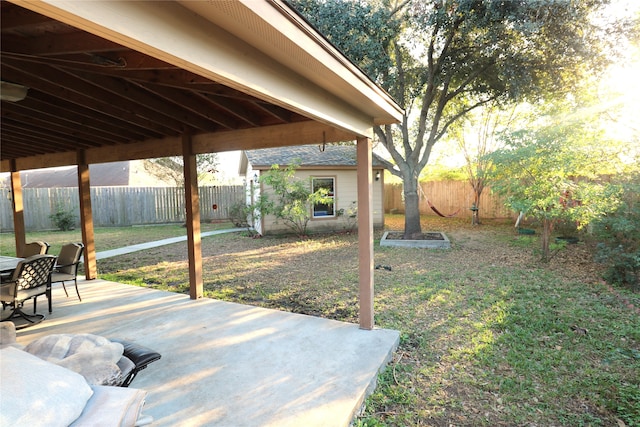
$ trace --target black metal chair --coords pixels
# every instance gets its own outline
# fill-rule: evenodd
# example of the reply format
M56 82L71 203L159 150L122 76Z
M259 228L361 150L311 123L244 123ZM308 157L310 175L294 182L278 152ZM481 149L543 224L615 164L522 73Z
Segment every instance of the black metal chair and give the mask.
M149 364L160 359L161 355L157 352L147 347L128 341L120 339L112 339L110 341L119 343L123 345L124 349L123 357L127 358L131 362L133 366L129 372L126 372L123 380L121 384L118 385L121 387L128 387L140 371L147 368Z
M23 258L27 258L34 255L43 254L47 254L50 246L47 242L41 241L35 241L26 244L20 256Z
M48 302L49 313L52 313L51 282L51 276L57 257L50 255L35 255L19 262L11 278L0 286L0 300L4 307L10 307L12 313L1 320L16 320L20 318L26 319L27 323L15 327L19 329L38 323L44 319L44 315L35 313L37 309L36 305L37 297L41 295L46 295ZM29 315L23 312L22 309L24 302L32 298L34 299L34 315Z
M80 301L82 301L79 293L77 281L77 272L84 247L83 243L72 243L62 246L51 280L54 283L61 282L66 295L68 298L68 294L65 285L65 281L74 281L76 292Z

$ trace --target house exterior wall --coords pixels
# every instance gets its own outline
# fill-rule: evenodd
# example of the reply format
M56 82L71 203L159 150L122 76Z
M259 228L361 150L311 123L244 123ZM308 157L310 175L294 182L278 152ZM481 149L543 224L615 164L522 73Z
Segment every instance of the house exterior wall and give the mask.
M298 169L295 175L296 179L307 181L311 187L311 178L330 177L335 179L335 213L343 209L345 214L332 217L312 218L308 223L308 231L343 231L357 228L357 222L355 218L350 218L347 214L353 207L357 207L357 171L353 169L342 169L310 170ZM383 179L373 181L373 217L374 227L382 227L384 223L383 194ZM276 222L276 218L270 214L261 219L259 227L262 231L261 234L290 231L282 222ZM247 182L252 180L255 172L248 169ZM264 187L264 184L259 184L260 190L268 193L269 189Z
M261 186L259 183L259 179L260 171L253 169L249 163L246 170L245 180L246 196L246 202L247 206L255 204L261 195ZM263 219L259 218L257 211L253 221L247 220L252 223L250 224L258 234L264 234Z

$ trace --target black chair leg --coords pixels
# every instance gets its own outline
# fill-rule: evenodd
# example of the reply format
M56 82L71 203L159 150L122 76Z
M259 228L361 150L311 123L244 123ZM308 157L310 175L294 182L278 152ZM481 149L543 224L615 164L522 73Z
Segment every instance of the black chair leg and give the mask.
M28 315L19 308L14 308L10 316L6 318L2 319L2 321L13 321L16 327L16 331L39 323L46 318L41 314ZM15 321L18 317L24 319L27 323L22 324Z
M60 282L62 283L63 288L65 292L66 297L68 297L68 295L64 281Z
M75 286L76 292L80 302L82 301L81 297L80 297L77 281L77 279L74 279Z

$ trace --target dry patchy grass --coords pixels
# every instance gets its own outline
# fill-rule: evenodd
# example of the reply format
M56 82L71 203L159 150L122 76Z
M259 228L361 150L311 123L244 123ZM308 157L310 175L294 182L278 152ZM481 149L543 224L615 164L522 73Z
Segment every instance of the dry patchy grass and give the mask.
M390 367L381 376L375 393L369 398L363 417L356 422L361 426L483 426L640 425L640 346L639 295L621 291L613 292L600 282L598 265L593 264L590 245L582 243L565 247L547 264L540 264L536 255L537 239L516 235L511 223L489 222L476 228L461 220L426 218L423 230L444 231L452 241L451 251L376 247L374 264L389 266L391 270L375 270L375 297L376 325L401 331L401 344ZM275 236L253 239L237 233L204 238L202 244L205 294L210 297L357 323L358 276L357 235L319 235L303 240L289 236ZM177 244L111 259L98 267L109 279L182 292L187 292L186 244ZM388 229L402 229L402 218L388 217Z

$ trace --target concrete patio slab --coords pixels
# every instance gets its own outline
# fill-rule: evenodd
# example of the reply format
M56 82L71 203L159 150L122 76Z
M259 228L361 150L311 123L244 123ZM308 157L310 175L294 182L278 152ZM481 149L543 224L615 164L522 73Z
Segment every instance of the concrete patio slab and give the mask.
M53 294L54 312L38 325L18 331L18 342L26 344L39 337L55 333L89 333L133 341L158 351L163 357L138 375L131 386L149 391L144 413L154 417L154 426L306 426L348 426L368 393L372 391L378 372L385 367L398 343L398 331L380 329L366 331L353 324L208 299L190 300L188 296L99 280L79 282L82 303L73 296L65 297L61 287L55 286Z

